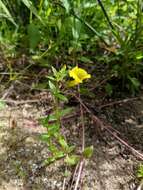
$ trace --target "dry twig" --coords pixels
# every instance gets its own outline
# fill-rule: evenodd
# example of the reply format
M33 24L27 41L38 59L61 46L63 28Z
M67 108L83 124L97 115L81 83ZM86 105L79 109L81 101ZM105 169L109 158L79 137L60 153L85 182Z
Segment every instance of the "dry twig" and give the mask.
M137 98L130 98L122 100L111 102L100 106L99 109L102 109L109 106L113 106L117 104L121 104L126 103L130 101L132 101L140 99L140 97L135 97Z
M80 184L83 184L79 182L81 182L81 178L84 165L85 160L83 159L85 158L81 158L80 162L76 165L76 166L72 180L71 187L70 185L70 190L73 188L75 190L77 190ZM84 120L84 116L83 107L81 103L80 105L80 112L82 128L82 134L81 138L82 144L82 152L84 151L85 147L85 131ZM80 100L80 94L79 90L80 90L78 85L78 93L79 91L78 97ZM74 188L73 185L74 181L75 183Z
M93 120L97 126L101 127L101 128L106 130L107 131L116 139L122 144L127 147L131 152L132 150L132 153L134 153L136 157L141 158L139 159L143 160L143 154L141 153L131 146L117 135L117 130L113 129L112 127L108 125L109 126L104 125L102 121L96 116L91 112L93 111L90 111L88 107L83 103L81 99L80 99L75 95L73 95L85 109L88 113L92 116Z

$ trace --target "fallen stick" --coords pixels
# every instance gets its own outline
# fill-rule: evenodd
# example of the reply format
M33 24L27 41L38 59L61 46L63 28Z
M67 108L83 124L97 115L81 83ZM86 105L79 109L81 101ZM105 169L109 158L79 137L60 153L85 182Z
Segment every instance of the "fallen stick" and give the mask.
M130 98L126 99L113 102L108 103L103 105L98 108L101 109L102 109L109 106L113 106L117 104L121 104L126 103L130 101L134 101L139 99L142 97L138 97L134 98Z
M114 129L110 126L108 126L104 125L102 121L96 116L91 112L93 111L90 111L90 110L77 96L73 94L73 95L85 109L92 117L94 122L95 122L95 124L101 128L106 130L107 131L116 139L122 144L124 145L134 153L136 157L141 158L139 159L143 160L143 154L142 154L134 148L131 146L117 135L116 133L118 132L119 133L118 131Z
M77 190L78 188L78 186L80 182L82 172L84 164L84 160L81 160L80 163L78 171L78 173L76 181L74 188L74 190Z
M82 153L84 151L85 147L85 129L84 120L84 116L83 107L81 103L80 104L80 112L81 116L80 119L81 117L82 129L82 133L81 131L82 137L81 136L82 143ZM81 177L84 165L84 159L83 157L80 161L77 175L77 178L75 182L74 190L77 190L79 185L80 185ZM80 88L78 85L78 92L80 92ZM78 98L81 100L80 93L79 94Z
M40 102L40 99L26 100L18 101L10 99L0 99L0 101L7 103L9 103L17 105L25 104L30 103L35 103ZM45 100L47 99L46 97ZM43 98L43 100L44 100L44 99Z

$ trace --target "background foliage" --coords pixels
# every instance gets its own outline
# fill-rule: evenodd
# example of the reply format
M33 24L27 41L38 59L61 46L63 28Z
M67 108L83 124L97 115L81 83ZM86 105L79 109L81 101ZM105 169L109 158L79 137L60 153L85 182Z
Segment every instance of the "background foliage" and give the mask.
M122 89L127 89L134 93L135 91L139 89L142 78L142 72L143 66L142 62L143 58L143 14L143 4L141 0L129 0L123 1L105 0L101 1L85 0L42 0L38 1L34 0L15 0L11 1L5 0L0 0L0 43L1 53L4 58L16 58L25 55L31 60L35 62L37 66L44 67L55 66L58 62L58 65L63 64L71 65L77 63L77 62L83 66L92 68L93 76L96 71L97 65L103 66L106 71L107 81L105 89L109 95L116 89L117 82Z

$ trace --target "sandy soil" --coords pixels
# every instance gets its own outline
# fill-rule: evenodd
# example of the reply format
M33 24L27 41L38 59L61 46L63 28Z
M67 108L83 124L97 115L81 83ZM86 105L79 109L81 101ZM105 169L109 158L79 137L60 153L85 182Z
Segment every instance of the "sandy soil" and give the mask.
M20 106L7 105L3 110L0 110L0 116L1 120L0 125L0 190L62 190L62 186L64 177L64 166L63 161L59 161L47 167L42 168L43 160L48 157L48 150L45 144L40 141L38 137L45 129L40 126L37 120L43 113L42 108L38 106L38 110L36 104L24 104ZM136 190L139 184L139 181L136 176L137 168L141 161L134 155L123 145L122 145L107 132L103 130L100 138L95 132L95 126L91 120L87 116L86 123L86 145L94 145L94 153L91 159L86 161L83 174L83 190ZM132 101L119 106L119 104L105 108L98 113L98 116L103 120L109 123L121 133L121 137L143 154L143 100ZM74 118L66 122L66 134L69 141L80 146L80 137L77 118ZM69 169L69 175L66 180L67 185L71 174L71 169Z

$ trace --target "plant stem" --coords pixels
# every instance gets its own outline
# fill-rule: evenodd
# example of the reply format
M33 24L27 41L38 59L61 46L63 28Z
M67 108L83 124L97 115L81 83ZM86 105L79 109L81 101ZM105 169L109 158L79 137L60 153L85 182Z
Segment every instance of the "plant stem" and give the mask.
M84 122L83 109L82 104L80 104L80 111L81 115L80 119L81 117L82 129L82 151L84 151L85 145L85 129ZM80 100L80 86L78 85L79 98Z
M114 30L114 28L111 22L107 13L101 0L97 0L106 18L108 23L112 30Z

